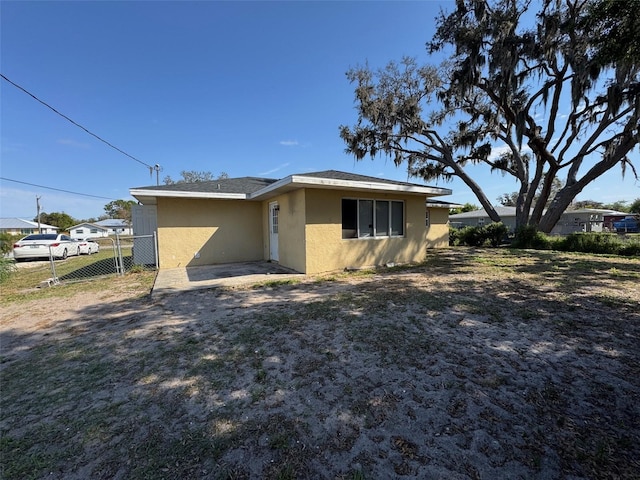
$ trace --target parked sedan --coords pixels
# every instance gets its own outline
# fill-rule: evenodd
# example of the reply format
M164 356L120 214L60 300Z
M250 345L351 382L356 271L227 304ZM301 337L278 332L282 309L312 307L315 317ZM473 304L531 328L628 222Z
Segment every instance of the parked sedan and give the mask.
M69 236L61 234L31 234L21 239L13 245L13 254L16 261L22 261L31 258L49 259L50 255L57 259L66 259L68 256L80 254L80 246L75 242Z
M613 226L616 232L621 233L640 233L640 220L632 216L628 216L618 221L613 222Z
M78 245L79 245L80 249L80 254L84 254L89 255L99 252L99 244L89 238L83 239L80 238L75 240Z

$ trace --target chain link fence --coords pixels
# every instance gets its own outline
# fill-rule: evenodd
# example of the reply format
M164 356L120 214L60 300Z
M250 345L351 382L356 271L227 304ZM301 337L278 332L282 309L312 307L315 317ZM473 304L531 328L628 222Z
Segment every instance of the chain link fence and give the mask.
M80 255L70 256L62 261L56 260L52 251L49 258L51 274L51 278L45 281L51 285L66 282L79 281L107 276L118 276L130 271L156 270L158 266L157 243L156 234L151 235L103 237L77 243Z

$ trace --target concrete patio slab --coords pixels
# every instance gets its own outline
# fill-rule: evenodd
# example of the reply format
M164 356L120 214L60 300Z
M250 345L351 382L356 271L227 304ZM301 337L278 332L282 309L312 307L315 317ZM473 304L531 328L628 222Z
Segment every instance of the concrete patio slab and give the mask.
M274 263L261 261L263 262L249 262L191 267L184 267L159 270L152 291L152 296L175 293L186 291L218 287L228 287L247 286L252 284L274 280L284 280L296 278L303 279L305 275L286 268Z

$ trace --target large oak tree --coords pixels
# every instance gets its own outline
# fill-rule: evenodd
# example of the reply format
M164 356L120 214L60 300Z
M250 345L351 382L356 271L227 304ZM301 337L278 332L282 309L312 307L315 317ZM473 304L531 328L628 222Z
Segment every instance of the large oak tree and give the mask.
M548 233L572 201L588 184L616 166L638 177L630 156L638 145L640 109L639 57L640 33L636 16L640 8L640 0L590 0L529 2L520 0L458 0L454 12L437 16L437 31L427 46L431 53L442 52L449 56L441 65L419 65L415 59L407 58L374 72L368 66L351 69L346 75L354 83L358 116L356 126L340 126L340 133L347 145L347 151L359 159L381 153L392 157L397 165L405 164L411 174L426 180L460 178L474 193L493 221L501 221L480 184L469 173L469 164L484 164L496 174L513 177L519 185L516 202L516 222L518 226L530 224ZM535 6L540 8L534 17L530 9ZM552 189L559 179L563 188Z
M121 199L110 202L104 206L104 210L106 214L106 218L122 219L126 221L127 223L131 223L132 216L131 209L132 211L132 206L137 204L137 202L133 200L128 200Z

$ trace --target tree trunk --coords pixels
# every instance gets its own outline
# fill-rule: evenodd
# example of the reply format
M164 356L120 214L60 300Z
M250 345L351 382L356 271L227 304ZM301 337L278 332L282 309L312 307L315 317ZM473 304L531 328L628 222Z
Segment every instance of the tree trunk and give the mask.
M538 225L538 230L548 235L560 219L562 215L575 198L582 190L585 187L579 182L567 187L564 187L554 198L551 204L542 217Z
M470 188L480 202L482 206L493 222L501 222L501 218L498 214L480 186L453 160L453 156L450 151L443 156L448 160L447 164L456 171L456 175Z

